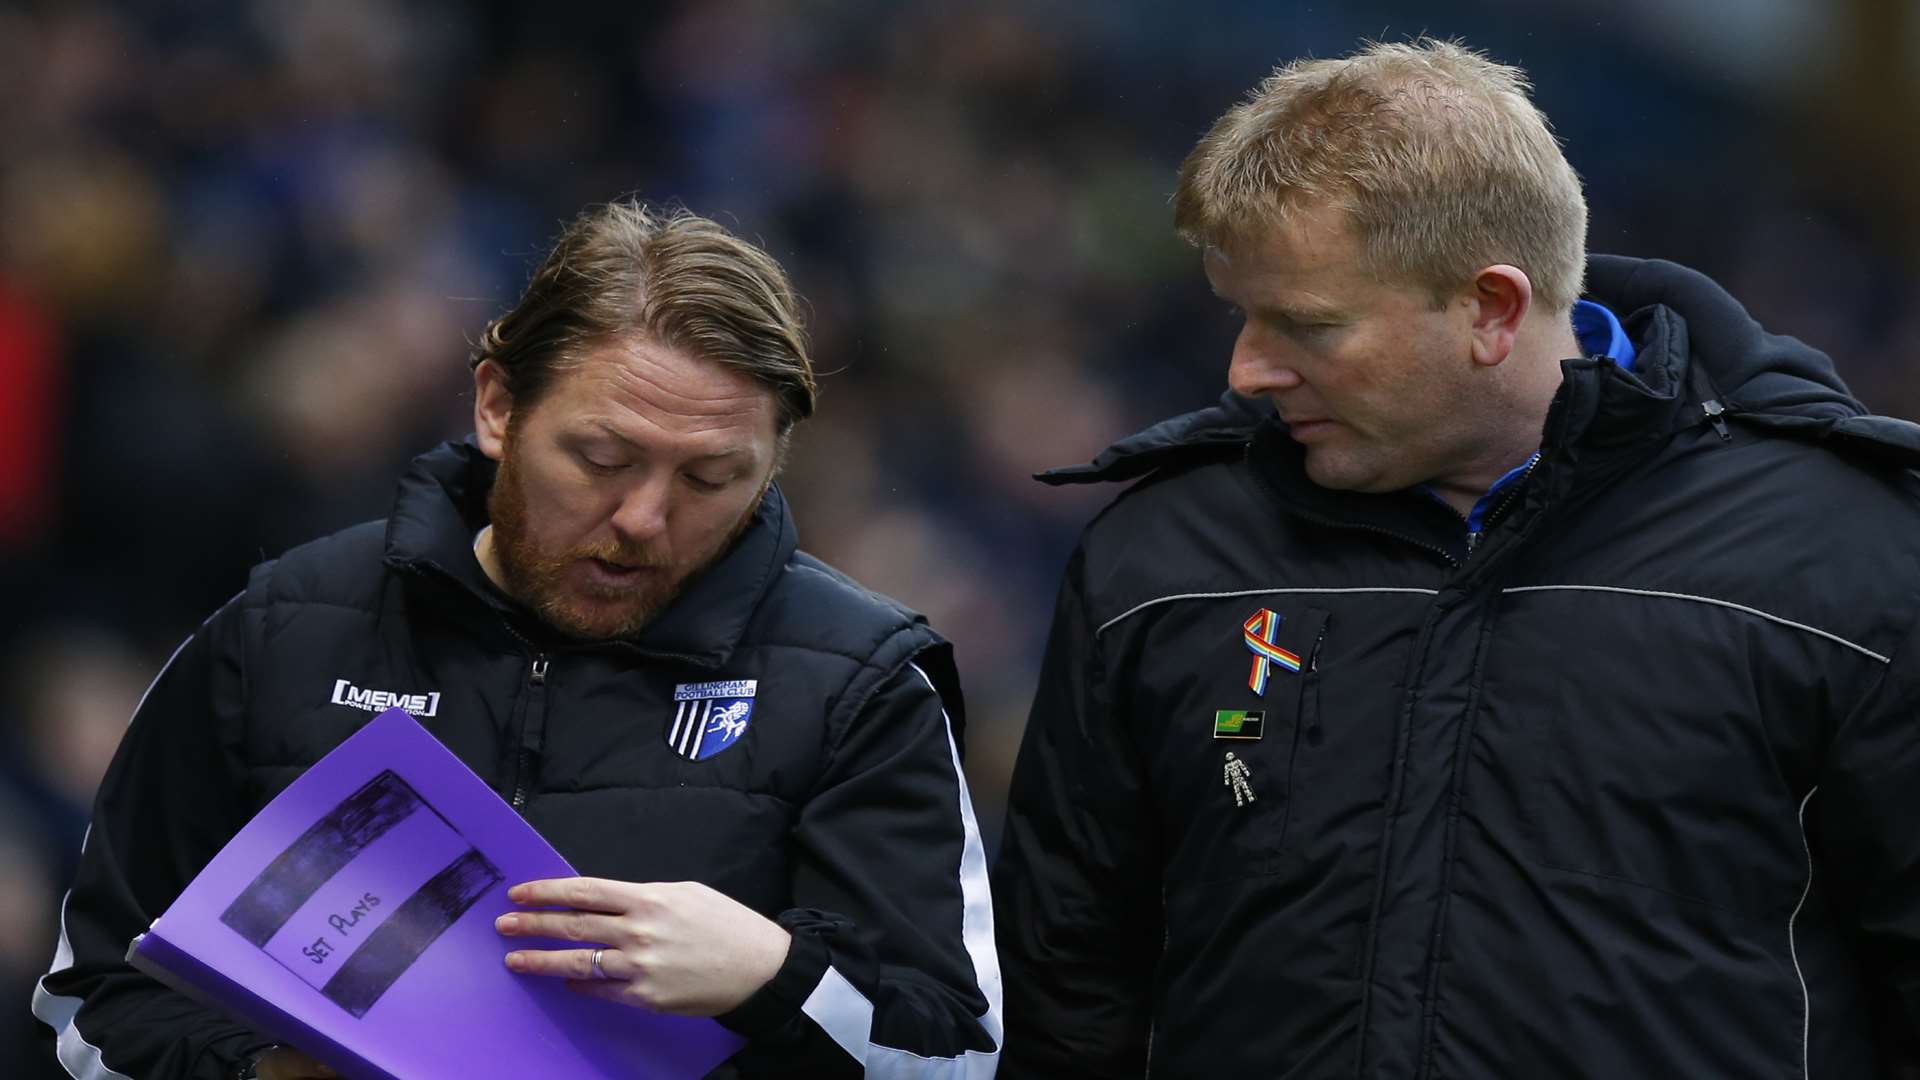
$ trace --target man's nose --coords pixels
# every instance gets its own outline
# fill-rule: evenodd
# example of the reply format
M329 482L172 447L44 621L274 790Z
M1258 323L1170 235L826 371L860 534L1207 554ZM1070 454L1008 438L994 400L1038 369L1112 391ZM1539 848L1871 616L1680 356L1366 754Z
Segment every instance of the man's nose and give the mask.
M1229 385L1243 396L1258 397L1297 388L1302 382L1301 376L1287 359L1283 351L1252 328L1244 328L1234 344L1229 370Z
M623 540L630 542L649 542L664 533L667 525L673 475L662 470L651 470L636 483L623 492L611 520L612 527Z

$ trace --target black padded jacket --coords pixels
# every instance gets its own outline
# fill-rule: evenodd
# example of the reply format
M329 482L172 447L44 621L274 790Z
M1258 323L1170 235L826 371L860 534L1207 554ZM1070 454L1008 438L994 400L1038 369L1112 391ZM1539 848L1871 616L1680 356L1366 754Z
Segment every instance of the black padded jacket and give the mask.
M1588 273L1592 296L1622 316L1640 354L1634 373L1597 358L1567 360L1536 464L1472 539L1458 514L1424 493L1368 495L1317 488L1272 411L1236 398L1131 438L1054 482L1142 478L1091 524L1067 571L1013 792L996 880L1009 1024L1004 1076L1305 1077L1856 1077L1904 1075L1920 1011L1920 484L1920 427L1865 414L1819 352L1761 329L1717 284L1672 263L1595 257Z
M61 1059L76 1076L217 1080L262 1037L163 989L122 962L128 946L235 830L294 778L396 698L585 874L628 881L698 880L777 920L795 935L787 961L771 983L723 1021L750 1038L722 1075L939 1075L990 1074L999 1050L999 989L982 850L959 764L962 704L949 647L916 615L797 551L793 522L776 487L742 538L635 640L589 645L554 638L489 586L471 550L495 469L468 441L424 454L404 478L391 517L307 544L255 569L248 586L183 645L149 689L100 790L53 967L35 992L34 1011L57 1031ZM670 744L677 685L754 680L757 687L747 729L722 751L697 759Z

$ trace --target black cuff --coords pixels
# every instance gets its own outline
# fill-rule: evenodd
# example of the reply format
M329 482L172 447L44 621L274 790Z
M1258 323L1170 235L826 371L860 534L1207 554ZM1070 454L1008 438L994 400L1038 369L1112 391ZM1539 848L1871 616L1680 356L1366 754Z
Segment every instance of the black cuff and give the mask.
M713 1018L720 1024L749 1039L759 1038L775 1032L795 1018L831 964L830 938L851 926L848 920L811 909L793 909L780 914L775 921L791 934L790 948L781 966L771 979L738 1007Z
M231 1080L256 1080L258 1063L261 1057L273 1050L278 1049L280 1044L260 1041L256 1039L248 1045L231 1064L225 1075Z

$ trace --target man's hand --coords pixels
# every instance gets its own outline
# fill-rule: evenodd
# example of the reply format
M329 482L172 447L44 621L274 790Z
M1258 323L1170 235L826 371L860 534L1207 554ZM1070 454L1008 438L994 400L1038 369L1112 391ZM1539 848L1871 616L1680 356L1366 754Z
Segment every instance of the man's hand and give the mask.
M632 883L590 878L537 880L512 887L509 899L527 907L568 909L509 913L496 919L496 929L508 937L541 937L587 944L575 949L530 949L508 952L505 962L515 972L567 979L571 990L655 1011L682 1015L715 1016L737 1007L775 975L786 958L791 939L788 932L756 912L699 882ZM596 946L603 946L598 975L591 965Z
M301 1052L288 1047L274 1047L260 1056L257 1061L254 1075L261 1080L328 1080L338 1077L338 1073Z

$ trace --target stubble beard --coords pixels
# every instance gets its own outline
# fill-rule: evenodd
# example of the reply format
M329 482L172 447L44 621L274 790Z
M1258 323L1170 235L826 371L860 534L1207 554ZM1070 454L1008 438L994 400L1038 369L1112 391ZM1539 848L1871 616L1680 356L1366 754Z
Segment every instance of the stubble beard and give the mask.
M1304 447L1304 471L1315 485L1332 490L1380 494L1438 482L1474 460L1498 430L1488 416L1500 416L1497 406L1489 406L1486 386L1455 380L1403 387L1387 397L1420 401L1419 409L1383 416L1376 410L1363 426L1349 419L1340 440ZM1438 367L1444 358L1419 355L1411 362Z
M612 541L578 547L556 554L543 549L533 537L524 486L512 463L511 439L487 499L495 552L508 594L533 610L544 622L571 638L589 641L615 640L637 636L696 578L718 561L750 526L760 501L757 497L721 544L694 564L676 573L668 557L643 545L627 545ZM599 588L569 583L569 572L584 559L597 559L623 566L649 568L641 583L629 588Z

